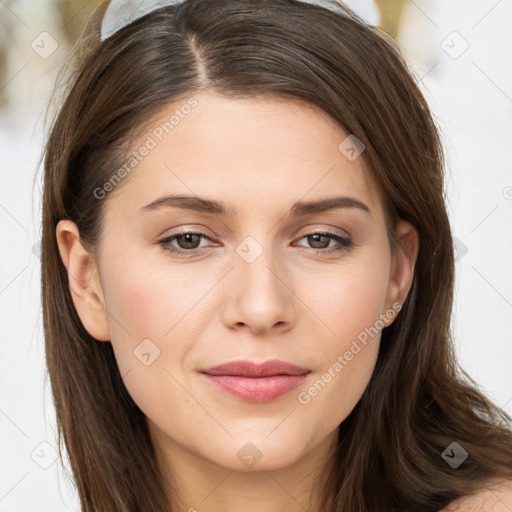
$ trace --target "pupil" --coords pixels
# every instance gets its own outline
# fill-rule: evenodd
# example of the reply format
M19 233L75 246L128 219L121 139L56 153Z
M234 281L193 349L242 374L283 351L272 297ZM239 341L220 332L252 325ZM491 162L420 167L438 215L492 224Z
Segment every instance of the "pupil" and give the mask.
M191 249L195 248L194 246L194 242L193 237L198 237L198 235L196 234L185 234L180 236L181 239L184 239L184 244L180 243L180 246L182 246L182 248L186 248ZM191 245L193 246L191 248L190 244Z
M325 242L322 246L322 243L318 240L322 238L328 238L324 236L326 235L317 234L313 234L315 235L310 235L310 238L313 240L311 244L311 240L310 243L314 248L325 248ZM320 244L319 246L314 244Z

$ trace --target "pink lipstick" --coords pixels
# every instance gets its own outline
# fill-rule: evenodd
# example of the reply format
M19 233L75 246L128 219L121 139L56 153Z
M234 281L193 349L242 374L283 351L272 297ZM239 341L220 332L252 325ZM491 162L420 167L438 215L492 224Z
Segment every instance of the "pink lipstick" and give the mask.
M287 393L304 382L311 370L278 360L270 360L263 363L257 363L245 360L239 360L219 365L211 368L200 370L200 373L204 374L213 385L232 395L247 401L263 403L271 401Z

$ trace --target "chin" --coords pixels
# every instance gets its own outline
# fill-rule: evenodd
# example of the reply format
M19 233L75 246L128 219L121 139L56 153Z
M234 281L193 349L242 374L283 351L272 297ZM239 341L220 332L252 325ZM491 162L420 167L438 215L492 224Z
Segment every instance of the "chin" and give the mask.
M303 441L289 436L276 436L273 440L265 437L269 434L265 433L258 436L236 436L227 443L215 443L213 452L202 451L204 458L208 459L213 463L226 469L233 471L246 473L279 470L292 465L302 458L308 451ZM288 439L285 444L282 439Z

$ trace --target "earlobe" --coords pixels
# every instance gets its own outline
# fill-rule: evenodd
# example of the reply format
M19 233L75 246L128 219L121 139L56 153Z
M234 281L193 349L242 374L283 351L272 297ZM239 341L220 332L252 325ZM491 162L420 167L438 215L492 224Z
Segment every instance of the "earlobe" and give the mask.
M392 308L394 304L400 304L401 307L406 299L412 284L419 247L419 236L415 228L408 222L402 219L399 219L396 226L396 230L399 243L393 256L387 298L387 309Z
M74 305L84 326L91 336L100 341L110 341L110 334L108 324L108 318L98 270L94 257L85 250L80 240L80 236L76 224L68 220L60 220L56 228L56 236L61 258L68 274L68 284Z

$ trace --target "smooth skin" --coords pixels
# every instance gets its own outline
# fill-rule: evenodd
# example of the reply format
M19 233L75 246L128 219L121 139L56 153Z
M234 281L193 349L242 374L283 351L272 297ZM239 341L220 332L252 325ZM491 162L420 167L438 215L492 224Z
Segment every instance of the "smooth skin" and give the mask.
M351 160L337 148L350 135L322 111L301 102L267 97L235 99L205 92L194 96L198 103L142 160L105 200L105 226L95 255L83 248L76 225L62 220L56 230L61 257L67 269L73 301L85 328L99 342L111 342L128 392L146 416L159 461L166 475L181 492L175 499L181 510L267 512L318 510L318 486L312 485L336 444L339 426L358 402L372 375L379 349L380 331L332 377L332 367L359 335L385 317L384 327L394 322L393 305L403 305L411 286L419 246L417 230L402 219L396 225L401 248L392 255L386 233L382 203L361 157ZM281 359L312 370L304 385L268 403L255 403L233 397L212 386L198 370L239 359L258 361ZM143 207L168 194L204 197L222 203L234 212L232 216L167 206L143 211ZM353 206L299 216L288 215L294 203L319 200L336 196L349 196L367 205L369 212ZM134 146L134 151L142 145L186 100L163 108ZM331 367L331 380L305 404L298 401L299 392L307 392ZM327 232L352 240L352 245L334 253L328 250L340 245L334 238L314 235ZM205 235L176 238L162 246L161 240L185 232ZM146 365L138 348L143 341L146 355ZM242 462L247 454L254 456L252 465ZM183 255L169 252L170 247L189 252Z

